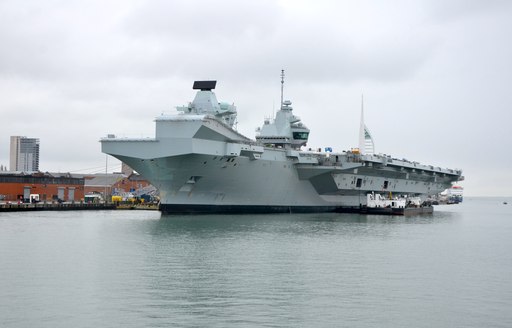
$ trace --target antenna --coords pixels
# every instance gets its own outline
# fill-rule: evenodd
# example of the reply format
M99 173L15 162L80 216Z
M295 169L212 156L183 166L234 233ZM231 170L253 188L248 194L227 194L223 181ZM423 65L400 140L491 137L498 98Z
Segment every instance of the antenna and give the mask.
M283 98L284 82L285 73L284 75L284 69L282 69L281 72L281 105L280 107L284 106L283 105Z

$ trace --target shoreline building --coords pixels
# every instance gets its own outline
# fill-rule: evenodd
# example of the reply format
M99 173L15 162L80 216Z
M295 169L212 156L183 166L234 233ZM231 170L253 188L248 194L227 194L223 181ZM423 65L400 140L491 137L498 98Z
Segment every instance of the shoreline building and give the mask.
M39 172L39 138L29 138L22 136L10 136L10 171L23 172Z
M0 175L0 201L15 201L30 202L33 195L36 195L39 201L78 201L83 200L84 196L85 183L85 179L80 177L75 177L68 173L45 173L39 172L27 174L19 172L2 172Z

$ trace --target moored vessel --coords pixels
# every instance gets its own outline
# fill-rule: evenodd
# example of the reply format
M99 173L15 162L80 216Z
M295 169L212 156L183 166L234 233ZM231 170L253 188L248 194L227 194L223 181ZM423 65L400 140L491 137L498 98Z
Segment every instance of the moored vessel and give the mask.
M308 140L310 131L294 113L291 101L281 99L281 107L273 119L266 119L253 140L235 130L237 110L234 105L218 101L214 92L216 81L196 81L192 88L198 91L193 101L187 105L177 107L178 114L157 116L155 137L149 139L117 138L112 135L101 139L102 151L117 158L127 164L152 183L160 192L160 209L167 213L243 213L302 212L359 212L368 207L368 194L392 194L396 197L417 198L422 203L429 197L451 187L452 183L462 179L462 171L433 166L373 153L373 141L363 121L359 149L340 152L302 150ZM280 82L284 84L284 73Z

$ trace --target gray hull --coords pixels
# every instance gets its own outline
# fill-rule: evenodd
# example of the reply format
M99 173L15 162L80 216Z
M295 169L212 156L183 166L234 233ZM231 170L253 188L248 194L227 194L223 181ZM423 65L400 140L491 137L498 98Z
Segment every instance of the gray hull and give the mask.
M450 187L453 182L461 179L461 172L375 155L361 155L349 152L328 154L266 147L242 136L227 126L208 116L200 116L187 120L171 118L157 120L157 135L155 139L126 139L108 138L102 139L102 151L115 157L129 165L152 183L160 192L162 212L181 213L243 213L355 211L366 204L366 194L373 192L390 194L394 196L407 195L419 196L425 199Z

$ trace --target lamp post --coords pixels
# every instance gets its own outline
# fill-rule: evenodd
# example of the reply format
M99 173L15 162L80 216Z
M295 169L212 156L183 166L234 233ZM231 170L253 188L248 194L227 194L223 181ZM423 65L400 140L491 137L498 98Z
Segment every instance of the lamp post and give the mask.
M105 172L105 183L104 198L104 202L106 205L107 201L107 180L108 182L107 175L108 159L108 155L106 155L106 159Z

